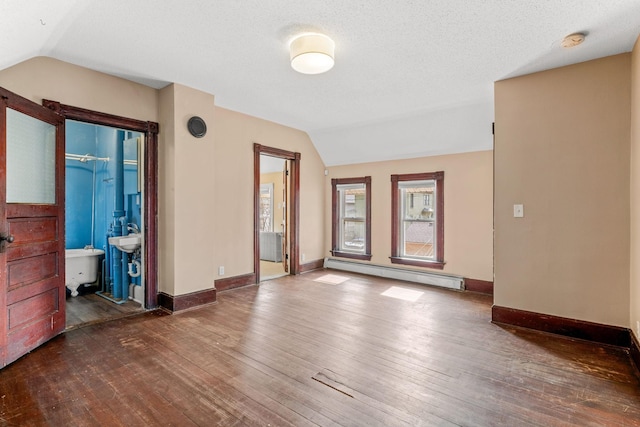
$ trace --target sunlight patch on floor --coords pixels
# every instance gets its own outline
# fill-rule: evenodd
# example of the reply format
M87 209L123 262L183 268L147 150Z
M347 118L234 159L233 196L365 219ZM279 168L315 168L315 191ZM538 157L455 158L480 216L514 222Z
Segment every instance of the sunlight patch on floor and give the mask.
M337 285L349 280L349 277L331 274L327 274L325 275L313 280L315 281L333 285Z
M392 286L380 295L395 298L413 302L417 301L425 292L405 288L394 286Z

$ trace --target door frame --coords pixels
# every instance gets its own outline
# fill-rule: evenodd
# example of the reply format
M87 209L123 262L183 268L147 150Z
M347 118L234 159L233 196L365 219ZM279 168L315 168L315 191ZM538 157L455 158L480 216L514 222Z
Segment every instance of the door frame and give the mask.
M145 243L144 247L145 297L145 309L152 309L158 306L157 256L158 228L158 202L157 198L158 186L158 139L159 125L155 122L138 120L67 105L51 100L43 99L42 104L67 119L88 123L118 128L123 130L144 133L145 139L143 160L144 176L144 227Z
M289 275L296 275L300 273L299 250L299 214L300 210L299 206L300 184L300 161L301 157L300 153L262 145L254 142L254 272L256 284L260 282L260 241L259 228L260 178L260 156L265 155L290 160L289 216L290 220L288 225L289 227ZM283 258L287 255L283 253Z

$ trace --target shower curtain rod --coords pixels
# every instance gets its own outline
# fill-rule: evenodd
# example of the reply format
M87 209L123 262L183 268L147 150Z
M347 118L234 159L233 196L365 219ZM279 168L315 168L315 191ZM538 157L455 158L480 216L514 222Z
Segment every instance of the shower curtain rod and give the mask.
M100 161L109 162L110 158L108 157L103 157L105 158L98 157L88 154L82 155L70 153L65 153L65 159L72 160L77 160L84 163L84 162L91 161Z
M107 157L102 158L94 156L89 154L82 155L70 153L65 153L65 159L72 160L77 160L81 162L94 161L100 161L109 162L111 158ZM126 159L122 162L126 165L133 165L138 166L138 160L128 160Z

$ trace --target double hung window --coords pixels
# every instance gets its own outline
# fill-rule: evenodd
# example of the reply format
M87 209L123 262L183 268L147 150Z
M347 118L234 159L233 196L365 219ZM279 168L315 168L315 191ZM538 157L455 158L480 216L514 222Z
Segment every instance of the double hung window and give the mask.
M444 172L397 175L391 175L392 187L392 263L420 266L440 269L444 268Z
M367 260L371 260L371 245L370 241L371 227L371 177L361 177L359 178L352 178L332 179L332 255L337 256Z

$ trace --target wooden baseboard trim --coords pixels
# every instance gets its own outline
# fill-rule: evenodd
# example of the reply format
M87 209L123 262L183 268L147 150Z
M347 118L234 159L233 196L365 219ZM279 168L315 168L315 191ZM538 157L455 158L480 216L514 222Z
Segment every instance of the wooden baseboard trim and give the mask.
M324 259L319 259L303 264L300 265L300 273L303 273L323 268L324 264Z
M214 284L216 288L219 292L235 288L249 285L256 284L256 277L255 273L250 273L248 274L221 279L215 280Z
M464 278L465 288L466 291L481 293L491 295L493 295L493 285L494 285L492 281L487 281L475 279L468 278Z
M216 295L217 289L204 290L182 295L173 296L162 292L158 293L158 302L159 306L171 312L175 312L193 308L204 305L213 303L217 301L217 297Z
M626 348L630 348L631 343L630 330L626 328L601 324L566 318L543 314L493 305L492 310L492 322L532 329L569 337L579 339Z
M638 340L634 334L629 330L630 338L630 345L629 352L632 364L633 364L636 370L636 374L640 377L640 344Z

